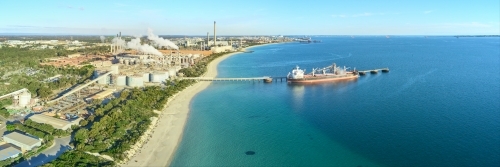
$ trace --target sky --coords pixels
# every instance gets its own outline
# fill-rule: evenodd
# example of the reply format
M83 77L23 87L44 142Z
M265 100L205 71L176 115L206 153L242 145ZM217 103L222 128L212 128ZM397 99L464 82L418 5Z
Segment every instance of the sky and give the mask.
M500 0L354 0L350 1L342 0L213 0L209 1L201 0L135 0L131 1L95 0L74 1L62 0L5 0L0 2L0 34L55 34L88 35L113 35L119 33L136 36L147 34L148 28L152 28L155 34L166 35L205 35L209 33L213 36L213 22L217 20L217 35L500 35Z

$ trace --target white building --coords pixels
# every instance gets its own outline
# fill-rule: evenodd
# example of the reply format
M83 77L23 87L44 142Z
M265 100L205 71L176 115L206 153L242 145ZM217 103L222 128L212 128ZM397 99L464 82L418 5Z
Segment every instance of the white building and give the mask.
M2 144L4 145L0 145L0 161L2 161L10 158L14 158L18 156L18 155L22 153L23 152L14 146L15 145L9 144Z
M233 50L232 46L218 46L216 47L211 47L211 51L214 53L218 53L222 52L231 51Z
M72 125L78 125L81 118L79 118L73 121L68 121L56 118L42 114L35 114L28 118L31 120L35 122L40 123L48 124L52 126L57 129L66 130L70 128L71 128Z
M3 136L4 141L8 143L12 144L21 148L22 150L27 151L32 150L33 148L41 146L41 140L35 137L26 135L17 132L13 132Z

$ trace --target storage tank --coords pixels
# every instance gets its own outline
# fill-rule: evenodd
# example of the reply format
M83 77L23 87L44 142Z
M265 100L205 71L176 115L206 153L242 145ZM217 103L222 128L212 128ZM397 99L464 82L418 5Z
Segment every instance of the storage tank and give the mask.
M164 82L166 78L165 77L165 73L157 72L153 73L151 75L150 81L153 82L159 83Z
M124 64L124 59L119 59L120 64Z
M129 65L129 60L127 58L125 61L124 59L124 64L127 65Z
M111 65L111 70L112 74L117 75L119 72L119 65L118 65L114 64L116 65Z
M97 83L100 84L109 84L110 82L110 75L107 75L107 76L100 78L102 79L97 80Z
M126 84L126 76L122 75L119 75L118 77L117 75L116 86L125 86Z
M143 77L144 76L127 76L127 86L134 87L140 87L144 86Z
M26 107L29 103L31 99L31 94L28 92L24 92L20 94L19 97L19 106L22 107Z
M150 82L150 74L149 73L145 73L141 76L143 76L143 81L146 82Z

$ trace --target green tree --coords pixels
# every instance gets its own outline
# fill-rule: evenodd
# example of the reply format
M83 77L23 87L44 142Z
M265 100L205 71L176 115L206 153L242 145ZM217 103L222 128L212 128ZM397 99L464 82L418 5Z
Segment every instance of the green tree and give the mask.
M12 131L16 129L16 126L12 124L9 124L6 126L8 131Z

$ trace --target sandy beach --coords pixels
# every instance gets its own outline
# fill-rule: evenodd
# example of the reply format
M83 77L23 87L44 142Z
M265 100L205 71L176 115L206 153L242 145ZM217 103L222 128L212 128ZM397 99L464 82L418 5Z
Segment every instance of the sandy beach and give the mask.
M130 155L134 155L124 164L119 165L126 167L149 166L168 166L171 161L179 143L180 143L189 112L189 106L193 97L200 92L209 86L212 83L207 81L203 81L195 84L174 95L167 103L165 109L159 113L159 118L154 120L149 128L145 133L141 139L129 152ZM242 52L236 52L227 54L216 59L207 65L207 72L202 77L217 77L217 67L220 62L233 55ZM243 49L243 51L255 47L274 44L279 44L277 43L271 43L269 44L257 45L249 47Z
M123 166L168 166L177 147L181 140L182 135L188 116L191 99L198 93L203 90L211 84L211 82L203 81L195 84L178 93L167 105L167 106L161 113L158 120L154 126L154 128L141 148L135 150L136 154L125 164L120 165ZM225 59L240 52L235 53L231 53L220 57L212 61L208 66L204 77L217 77L217 65Z

